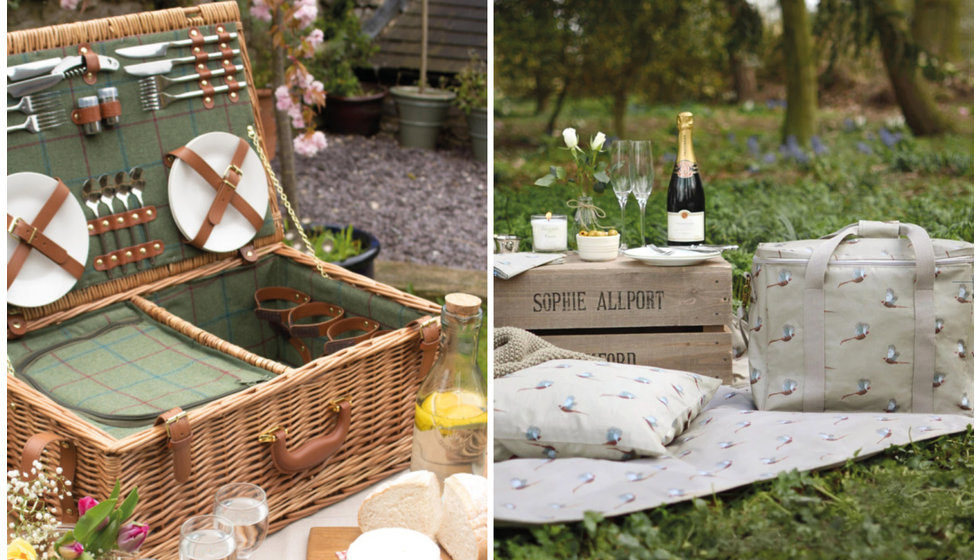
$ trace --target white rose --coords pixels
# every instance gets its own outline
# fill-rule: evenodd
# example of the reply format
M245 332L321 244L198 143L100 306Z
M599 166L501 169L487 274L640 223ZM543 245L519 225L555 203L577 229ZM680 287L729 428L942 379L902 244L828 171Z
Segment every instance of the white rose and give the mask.
M578 137L575 129L570 127L565 129L564 129L562 133L566 147L573 149L578 146Z
M605 134L600 131L595 134L591 141L590 146L593 151L599 151L605 143L606 138Z

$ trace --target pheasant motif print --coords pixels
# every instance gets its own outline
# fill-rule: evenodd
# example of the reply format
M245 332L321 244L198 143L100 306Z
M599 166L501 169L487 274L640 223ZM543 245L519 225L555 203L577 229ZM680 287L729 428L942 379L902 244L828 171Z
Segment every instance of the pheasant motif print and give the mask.
M758 382L761 378L761 373L758 369L754 368L752 368L750 375L750 384L754 384Z
M940 318L937 318L935 324L935 333L937 334L941 332L943 330L944 326L944 319Z
M769 345L770 345L776 342L787 342L791 340L795 335L795 328L790 325L784 325L783 330L783 337L775 339L769 341Z
M846 394L841 397L841 401L845 399L852 396L862 396L868 393L870 389L871 385L870 380L866 379L860 379L857 384L857 391L852 393Z
M759 332L761 329L763 325L761 318L762 317L757 317L754 325L750 330L753 332Z
M957 302L962 303L972 303L972 300L968 298L970 295L965 285L960 285L958 289L957 295L955 298Z
M767 288L776 287L784 287L790 283L792 279L792 275L789 271L784 269L779 271L777 282L768 285Z
M538 383L533 387L527 387L519 389L517 392L528 390L541 390L550 388L553 384L553 382L549 380L543 380Z
M888 428L881 428L876 431L877 435L883 436L875 443L880 443L884 440L892 436L892 430Z
M579 475L578 480L581 481L579 485L575 487L572 491L573 493L586 485L594 482L596 478L595 474L591 472L586 472Z
M884 307L889 308L907 308L907 306L903 306L897 305L898 297L891 288L887 288L884 298L881 302Z
M601 394L600 397L614 397L619 398L625 400L632 400L636 398L635 395L627 391L622 391L617 394Z
M870 327L868 324L859 322L855 326L855 335L851 337L843 339L840 343L842 345L846 342L854 340L863 340L867 337L870 332Z
M890 413L896 412L899 407L896 400L893 398L888 400L888 402L884 411Z
M966 357L966 346L964 340L957 340L957 347L955 352L956 356L962 359Z
M933 388L937 388L944 384L945 378L945 374L941 373L935 373L932 384Z
M897 350L894 345L889 345L886 352L886 356L883 357L883 359L887 364L894 365L905 364L909 364L912 362L902 361L898 361L900 354Z
M569 396L557 407L562 411L568 413L575 413L579 414L588 415L581 411L573 409L576 405L574 398L574 396Z
M787 396L791 394L796 391L798 385L796 381L791 379L786 379L783 384L783 390L777 392L771 393L767 396L770 398L777 395L782 395Z
M968 396L966 393L964 393L959 404L958 405L960 409L967 410L972 410Z
M862 268L852 270L852 279L839 283L838 288L839 288L846 284L853 283L861 283L866 279L867 275L866 271Z
M535 426L530 426L525 433L525 438L529 441L539 441L541 438L541 429Z

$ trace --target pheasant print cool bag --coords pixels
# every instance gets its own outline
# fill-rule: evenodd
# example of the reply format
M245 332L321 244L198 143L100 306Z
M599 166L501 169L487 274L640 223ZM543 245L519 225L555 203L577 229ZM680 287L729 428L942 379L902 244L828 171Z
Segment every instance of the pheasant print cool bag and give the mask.
M921 226L891 222L859 222L819 240L760 244L752 261L752 304L749 311L749 368L753 399L760 410L807 411L860 411L942 413L954 412L973 415L973 245L963 241L932 240Z

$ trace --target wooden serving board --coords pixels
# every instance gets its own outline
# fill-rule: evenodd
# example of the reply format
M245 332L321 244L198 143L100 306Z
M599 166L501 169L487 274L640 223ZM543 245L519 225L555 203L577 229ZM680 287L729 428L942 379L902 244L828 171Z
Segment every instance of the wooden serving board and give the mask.
M362 533L359 527L312 527L310 531L307 549L307 560L337 560L336 552L348 550L349 545ZM442 560L451 560L450 556L440 548Z

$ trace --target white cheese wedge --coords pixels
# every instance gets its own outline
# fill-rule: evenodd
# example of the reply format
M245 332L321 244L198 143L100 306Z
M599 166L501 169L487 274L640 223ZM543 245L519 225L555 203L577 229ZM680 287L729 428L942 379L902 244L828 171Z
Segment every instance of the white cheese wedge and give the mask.
M440 560L440 551L438 545L425 535L417 531L403 528L383 528L366 532L357 537L347 550L347 560Z

